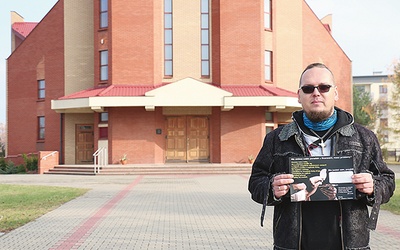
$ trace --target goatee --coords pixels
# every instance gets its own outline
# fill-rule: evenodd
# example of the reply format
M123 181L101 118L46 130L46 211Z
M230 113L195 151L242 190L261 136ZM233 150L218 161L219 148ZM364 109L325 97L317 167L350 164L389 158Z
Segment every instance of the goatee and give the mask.
M306 113L307 118L308 117L310 121L315 122L320 122L325 120L331 116L332 115L332 111L322 111L315 112L317 111L313 111Z

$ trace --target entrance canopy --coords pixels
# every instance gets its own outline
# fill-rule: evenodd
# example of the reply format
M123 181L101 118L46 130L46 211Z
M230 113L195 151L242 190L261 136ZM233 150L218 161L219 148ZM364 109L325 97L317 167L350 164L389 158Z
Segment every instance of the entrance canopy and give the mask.
M271 112L275 109L289 109L285 111L291 112L300 108L297 98L297 94L286 90L274 87L261 85L229 85L217 86L199 81L192 78L187 78L171 83L157 86L139 85L112 85L84 90L73 94L62 97L57 100L52 100L51 106L54 111L61 113L72 113L101 112L107 107L145 107L146 110L151 111L158 107L200 107L219 106L223 110L227 111L232 109L236 106L263 106L270 107Z

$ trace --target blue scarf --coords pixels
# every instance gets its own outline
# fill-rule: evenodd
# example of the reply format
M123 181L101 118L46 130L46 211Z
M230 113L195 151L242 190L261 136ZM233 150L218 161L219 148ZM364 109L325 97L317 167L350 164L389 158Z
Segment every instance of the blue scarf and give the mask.
M328 129L332 127L337 121L337 112L335 108L333 115L328 118L327 119L320 122L312 122L306 115L304 111L303 114L304 125L310 129L314 130L315 131L323 131Z

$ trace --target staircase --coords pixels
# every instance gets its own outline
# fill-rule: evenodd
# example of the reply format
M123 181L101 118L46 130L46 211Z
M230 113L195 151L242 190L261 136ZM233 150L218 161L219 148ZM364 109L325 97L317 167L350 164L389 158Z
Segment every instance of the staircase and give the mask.
M178 164L139 164L117 165L109 165L102 167L97 175L172 175L217 174L244 174L249 175L251 172L251 164L239 163L228 164L198 163L188 163L186 164L180 163ZM47 174L81 175L94 175L94 165L58 165L43 174Z

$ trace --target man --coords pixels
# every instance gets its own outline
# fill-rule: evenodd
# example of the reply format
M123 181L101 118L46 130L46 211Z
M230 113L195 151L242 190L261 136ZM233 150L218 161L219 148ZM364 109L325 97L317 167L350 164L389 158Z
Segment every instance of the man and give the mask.
M383 160L379 143L373 132L360 125L355 123L351 114L336 107L335 103L338 99L338 90L332 73L324 64L315 63L308 66L301 75L298 92L298 100L303 109L292 114L293 122L278 128L266 135L263 145L253 165L248 187L254 201L263 204L263 210L260 221L262 226L266 205L274 206L273 230L274 244L274 249L369 249L369 229L375 229L380 204L388 202L395 189L394 174L387 166ZM354 173L351 177L356 189L356 199L348 200L312 201L290 202L290 184L294 182L293 175L289 173L289 157L297 157L324 156L353 156ZM373 206L370 218L368 214L367 205Z

